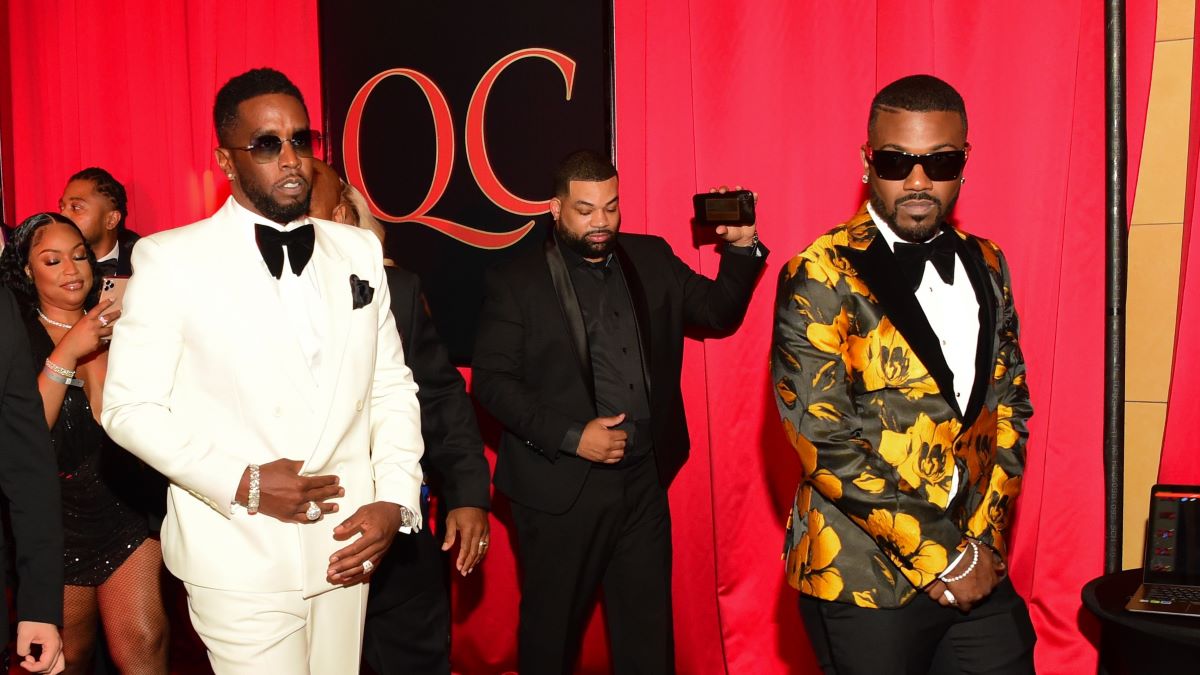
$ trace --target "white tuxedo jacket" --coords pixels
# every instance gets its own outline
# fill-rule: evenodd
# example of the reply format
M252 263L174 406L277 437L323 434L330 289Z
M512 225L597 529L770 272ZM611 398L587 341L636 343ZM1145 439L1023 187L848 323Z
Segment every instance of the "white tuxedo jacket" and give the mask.
M362 505L379 500L400 504L419 515L422 444L416 390L392 316L380 245L371 232L316 219L313 261L327 316L317 382L284 314L275 284L231 198L212 218L141 239L133 255L134 268L111 344L102 419L109 436L170 479L167 514L162 533L163 557L171 572L187 583L223 590L271 592L301 590L306 597L332 589L325 579L330 554L349 543L334 541L331 530ZM338 512L311 524L287 524L262 514L251 516L231 503L246 466L282 458L304 460L303 475L336 474L345 490ZM353 310L351 274L370 283L375 292L369 304Z

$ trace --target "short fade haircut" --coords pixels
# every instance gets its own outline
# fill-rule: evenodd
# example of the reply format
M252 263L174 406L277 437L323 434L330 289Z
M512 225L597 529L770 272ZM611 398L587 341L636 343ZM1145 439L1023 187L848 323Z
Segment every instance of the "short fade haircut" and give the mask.
M238 119L238 106L245 101L258 96L273 94L282 94L294 97L306 108L301 92L282 72L269 68L257 68L232 78L221 87L216 96L213 111L215 128L220 144L227 147L231 140L229 136Z
M99 167L88 167L70 176L68 183L78 180L87 180L92 182L96 191L107 198L113 205L113 210L118 211L121 217L118 226L118 230L123 230L128 212L127 207L127 195L125 187L106 170Z
M554 172L554 183L555 195L561 197L568 194L570 182L575 181L602 182L617 176L617 170L607 155L590 149L573 151L560 161Z
M964 102L961 96L951 85L936 77L925 74L918 74L902 78L886 86L877 93L871 103L868 125L868 134L873 133L879 112L895 112L899 111L920 112L955 112L961 117L965 133L967 129L967 116Z

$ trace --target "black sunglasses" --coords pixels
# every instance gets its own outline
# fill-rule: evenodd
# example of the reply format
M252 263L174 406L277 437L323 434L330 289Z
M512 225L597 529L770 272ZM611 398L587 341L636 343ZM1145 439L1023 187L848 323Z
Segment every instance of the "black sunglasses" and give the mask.
M966 163L969 147L969 143L964 149L938 152L918 155L900 151L888 150L876 150L867 146L865 151L868 162L874 167L876 175L882 180L903 180L909 176L915 166L919 164L928 178L934 181L947 181L958 180Z
M228 149L247 151L256 163L263 164L275 161L281 153L284 143L290 143L297 156L304 158L311 158L320 153L322 141L322 136L319 131L311 130L301 130L294 133L290 139L284 140L273 134L258 136L251 140L250 145L243 147L233 147Z

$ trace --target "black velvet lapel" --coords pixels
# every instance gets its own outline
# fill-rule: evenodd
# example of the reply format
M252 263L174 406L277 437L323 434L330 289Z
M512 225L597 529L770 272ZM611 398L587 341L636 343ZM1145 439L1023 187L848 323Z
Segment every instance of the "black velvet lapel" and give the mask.
M559 301L571 340L578 359L583 379L591 400L595 401L594 384L594 377L592 369L586 329L582 314L566 264L553 236L549 236L545 244L544 250L553 285Z
M864 251L842 246L837 247L840 254L850 262L864 280L882 307L884 313L903 336L934 379L942 396L960 418L962 414L954 394L953 375L946 362L937 337L929 323L915 295L911 290L885 238L879 233Z
M638 272L632 261L618 240L615 250L615 256L619 263L634 310L635 322L640 344L642 370L648 398L651 392L650 363L651 344L650 325L650 314L646 293Z
M980 249L981 243L974 239L965 240L955 235L957 251L972 285L979 307L979 329L975 365L975 378L963 420L964 427L971 427L983 407L994 366L993 362L996 346L996 317L998 306L996 290Z

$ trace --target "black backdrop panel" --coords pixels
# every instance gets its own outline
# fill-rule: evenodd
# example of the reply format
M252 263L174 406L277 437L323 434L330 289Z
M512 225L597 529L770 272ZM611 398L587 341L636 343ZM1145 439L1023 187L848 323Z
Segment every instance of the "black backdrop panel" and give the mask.
M387 230L386 252L402 266L420 275L436 324L456 363L470 363L485 267L545 240L551 221L542 202L553 195L551 172L556 162L573 149L588 147L603 150L612 148L612 1L523 0L516 3L452 2L322 2L319 8L324 114L330 159L339 173L367 192ZM469 116L472 99L484 104L482 118ZM422 214L417 211L444 186L444 193ZM502 190L525 202L510 203ZM487 179L492 172L499 186Z

